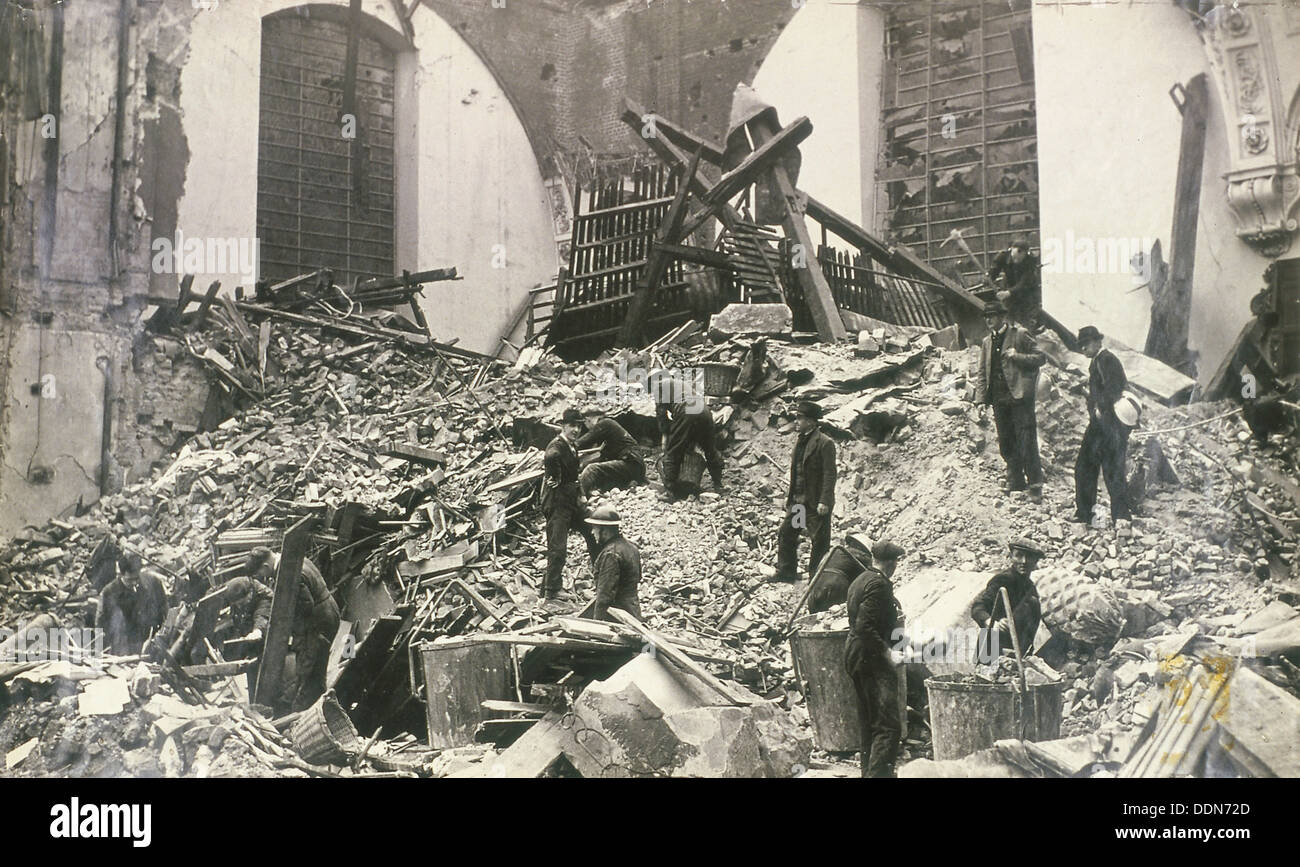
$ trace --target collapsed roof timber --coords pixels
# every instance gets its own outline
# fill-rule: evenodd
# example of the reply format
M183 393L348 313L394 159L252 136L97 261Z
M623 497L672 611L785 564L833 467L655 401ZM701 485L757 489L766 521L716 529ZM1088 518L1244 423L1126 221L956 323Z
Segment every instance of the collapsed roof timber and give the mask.
M469 130L507 135L474 114L478 100L514 104L555 222L539 232L552 270L520 280L508 234L540 235L495 190L497 173L462 154L454 166L425 163L439 138L405 100L436 85L410 56L476 14L429 0L371 19L357 11L271 13L230 44L260 50L259 110L233 125L234 181L215 159L185 85L207 64L205 20L187 6L172 24L122 22L119 69L87 71L118 89L104 140L95 126L80 145L105 151L106 178L68 159L71 117L62 83L65 10L20 2L0 10L0 275L9 315L0 587L0 774L18 776L608 777L613 776L1283 776L1300 774L1300 615L1296 259L1273 259L1289 245L1288 205L1264 202L1249 226L1202 218L1220 204L1199 182L1219 143L1206 135L1208 75L1175 87L1180 140L1168 264L1157 241L1132 263L1148 302L1121 316L1070 281L1082 275L1061 200L1086 213L1100 193L1043 170L1041 210L1037 148L1059 138L1033 94L1065 87L1049 67L1036 81L1027 4L896 4L823 12L878 30L885 81L872 106L881 138L855 143L853 193L822 188L844 143L833 112L784 121L734 63L737 21L722 15L717 93L667 95L631 83L569 119L573 95L521 100L514 79L446 100ZM1194 41L1292 40L1255 8L1207 16L1204 4L1169 4ZM1270 138L1248 138L1226 167L1229 199L1286 167ZM242 252L221 196L249 205L261 280L246 280L199 254ZM1207 244L1269 259L1230 296L1203 275ZM66 248L99 199L109 201L105 269ZM1236 342L1206 338L1204 300L1218 293ZM30 134L46 115L67 125L43 152ZM759 5L797 37L802 20L783 2ZM548 63L547 89L597 75ZM421 166L447 185L402 192ZM336 134L344 117L360 122L360 136ZM885 700L861 723L867 693Z

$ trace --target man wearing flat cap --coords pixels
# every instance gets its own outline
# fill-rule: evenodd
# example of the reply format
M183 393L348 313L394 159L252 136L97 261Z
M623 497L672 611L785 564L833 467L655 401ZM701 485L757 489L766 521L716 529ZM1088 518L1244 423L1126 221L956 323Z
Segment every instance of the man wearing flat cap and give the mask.
M1113 520L1128 519L1132 516L1126 477L1127 448L1130 430L1115 414L1115 405L1123 396L1127 381L1123 365L1113 353L1102 347L1103 335L1096 327L1089 325L1079 330L1078 339L1081 352L1091 359L1089 367L1089 386L1087 402L1089 418L1075 465L1076 509L1072 520L1084 523L1091 522L1096 501L1099 470L1103 474L1110 499L1110 512Z
M1032 336L1020 327L1007 321L1005 308L996 300L985 303L984 316L989 332L982 340L975 399L977 406L992 406L1000 451L1006 466L1006 479L1002 488L1008 492L1028 490L1032 501L1041 502L1043 473L1038 450L1035 408L1036 391L1039 368L1046 362L1046 356L1038 350Z
M620 608L640 620L638 588L642 573L640 553L636 546L620 534L620 515L610 506L601 506L596 508L586 522L593 527L600 548L593 567L596 585L596 595L592 615L592 619L614 621L608 613L609 608Z
M597 544L590 528L584 521L586 503L579 487L580 464L577 451L576 442L583 430L583 417L576 408L567 408L561 416L561 432L547 445L543 460L544 475L540 495L541 508L546 521L547 566L543 587L543 601L556 599L563 589L563 571L567 556L568 533L572 529L582 534L590 557L594 560Z
M873 557L879 556L885 570L870 568L862 571L848 588L846 605L850 629L845 645L844 660L845 670L854 684L861 739L860 767L862 777L892 777L901 737L900 701L906 700L900 693L897 666L902 660L902 653L894 648L896 630L901 624L901 609L895 598L890 577L903 550L893 543L881 542L874 547Z
M1031 579L1032 572L1044 555L1042 549L1024 537L1009 542L1010 567L994 575L972 602L970 615L981 629L978 662L995 662L994 649L988 642L996 629L998 654L1009 654L1015 651L1009 626L1014 625L1022 651L1026 653L1037 632L1041 616L1040 601L1036 587ZM1010 620L1000 593L1003 586L1007 589L1011 610Z
M795 411L798 436L792 455L790 483L783 520L778 536L778 556L776 581L797 581L797 556L800 533L806 531L812 544L807 572L811 577L830 547L830 527L835 494L836 472L836 450L833 441L820 430L821 407L812 400L800 400Z

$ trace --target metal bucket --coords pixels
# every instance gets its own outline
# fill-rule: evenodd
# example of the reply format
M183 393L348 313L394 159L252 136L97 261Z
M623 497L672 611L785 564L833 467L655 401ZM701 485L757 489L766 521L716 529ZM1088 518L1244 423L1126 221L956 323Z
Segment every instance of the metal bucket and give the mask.
M813 727L814 746L828 752L855 752L861 749L861 736L854 685L844 666L844 648L849 630L821 630L809 629L796 632L790 638L792 654L797 677L805 690L808 711ZM905 738L907 731L906 698L906 666L895 666L899 682L899 700L900 732Z
M486 715L480 704L485 700L508 700L515 697L511 685L512 666L509 645L464 639L418 645L423 663L429 744L433 749L448 749L473 744L475 731Z
M1006 683L958 683L959 675L942 675L925 680L929 703L934 759L938 761L958 759L992 746L996 740L1021 738L1021 697L1017 685ZM1059 737L1063 706L1064 682L1029 685L1032 713L1025 739L1032 741L1052 740Z
M847 752L860 750L861 741L853 683L844 668L843 656L848 630L805 630L794 633L790 640L796 674L806 693L807 707L813 726L813 739L816 747L829 752Z

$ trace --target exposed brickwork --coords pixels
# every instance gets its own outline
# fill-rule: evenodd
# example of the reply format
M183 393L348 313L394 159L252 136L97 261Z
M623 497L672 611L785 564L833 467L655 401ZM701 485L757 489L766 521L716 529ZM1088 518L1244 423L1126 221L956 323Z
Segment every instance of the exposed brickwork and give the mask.
M493 8L491 0L423 0L458 31L491 68L517 109L545 172L550 170L550 158L558 151L581 152L589 145L598 155L635 151L635 138L619 120L624 94L716 139L725 133L732 92L738 82L750 83L777 37L796 11L790 0L618 0L560 4L549 0L506 0L506 9Z

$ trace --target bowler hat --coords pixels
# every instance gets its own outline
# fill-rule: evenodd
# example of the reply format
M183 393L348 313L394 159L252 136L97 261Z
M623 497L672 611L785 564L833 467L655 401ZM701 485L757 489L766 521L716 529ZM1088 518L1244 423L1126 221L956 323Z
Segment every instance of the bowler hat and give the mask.
M1018 537L1008 543L1009 550L1022 550L1038 559L1042 559L1045 555L1045 552L1030 540L1024 537Z
M581 412L577 408L569 407L564 410L561 417L562 424L580 424L584 422L584 418Z
M1006 309L1002 302L995 298L984 302L983 315L987 316L996 314L1001 315L1006 314Z
M593 525L606 526L619 526L621 522L619 514L610 506L602 505L593 510L592 514L586 519L586 523Z
M877 543L872 549L873 557L877 560L896 560L901 558L906 554L902 547L891 541L882 541Z
M1077 339L1079 344L1083 344L1094 340L1098 340L1102 339L1102 333L1094 326L1088 325L1083 327L1079 330Z
M796 413L801 416L807 417L815 420L822 418L822 409L820 405L813 401L809 400L800 400L797 404L796 409Z

